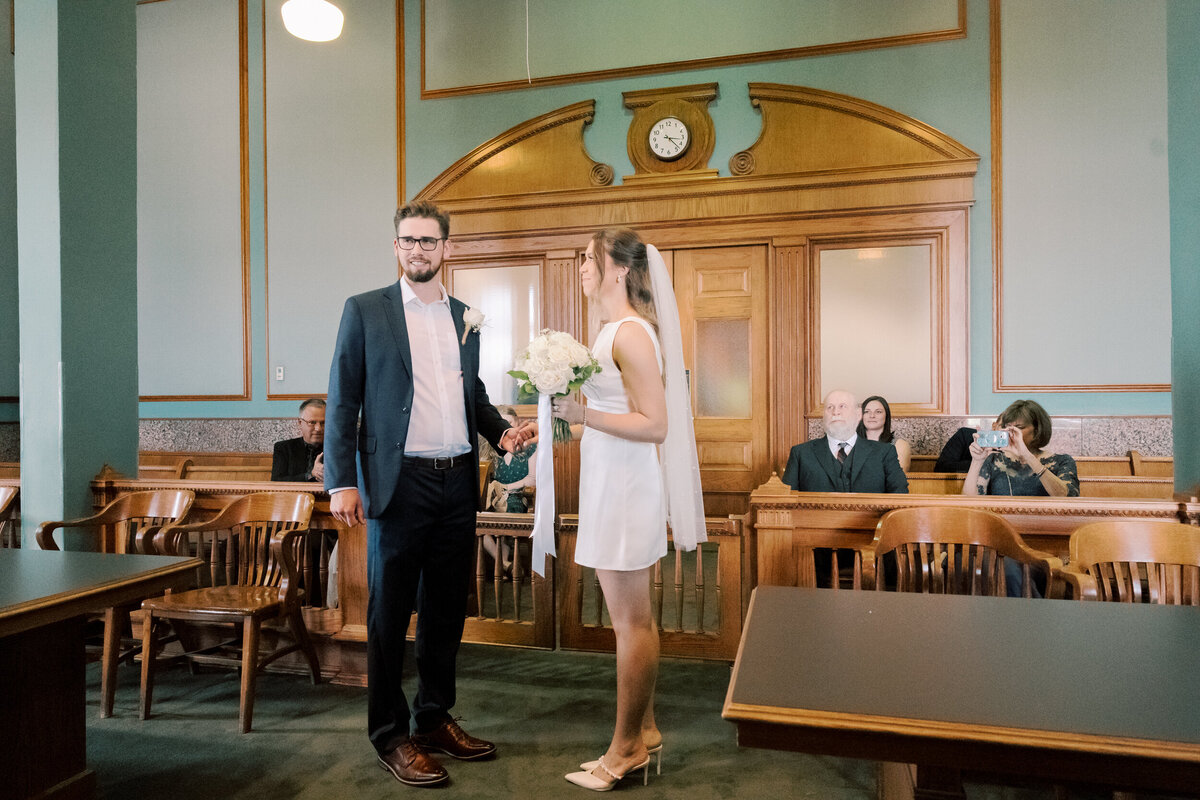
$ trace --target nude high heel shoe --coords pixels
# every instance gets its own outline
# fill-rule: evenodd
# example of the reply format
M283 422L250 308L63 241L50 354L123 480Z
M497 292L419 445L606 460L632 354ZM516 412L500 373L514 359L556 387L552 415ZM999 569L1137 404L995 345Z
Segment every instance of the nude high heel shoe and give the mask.
M648 756L656 756L656 775L661 775L661 766L662 758L663 744L660 740L659 744L647 748L647 752ZM592 761L584 762L580 764L580 769L586 772L590 772L596 768L600 763L597 759Z
M648 755L644 761L630 768L624 773L618 775L609 769L605 764L602 756L595 764L604 775L598 776L589 771L574 772L565 775L566 780L584 788L595 791L610 791L624 778L628 775L639 770L643 771L643 785L648 785L648 772L650 760Z

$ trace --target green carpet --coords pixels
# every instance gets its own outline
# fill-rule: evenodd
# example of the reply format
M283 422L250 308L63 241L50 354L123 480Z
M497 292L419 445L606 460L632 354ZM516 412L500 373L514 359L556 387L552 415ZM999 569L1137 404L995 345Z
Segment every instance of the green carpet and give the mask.
M137 719L137 670L122 666L113 719L98 719L99 670L96 664L88 666L88 765L98 773L99 798L310 800L392 798L400 794L468 798L584 798L592 795L565 782L562 775L603 752L612 731L615 670L613 656L465 645L460 653L457 714L468 732L498 743L496 759L468 764L438 755L452 779L443 789L420 789L401 785L378 766L365 732L366 698L364 689L323 684L314 687L304 677L272 674L259 677L253 732L244 736L237 732L238 679L234 672L208 672L192 677L183 666L159 671L151 720ZM875 764L863 761L737 748L734 727L719 716L729 677L728 664L664 659L661 669L656 709L665 740L662 776L651 773L649 787L628 779L618 789L644 800L656 798L754 798L818 798L822 800L869 800L875 797ZM970 798L1051 798L1051 790L968 786Z

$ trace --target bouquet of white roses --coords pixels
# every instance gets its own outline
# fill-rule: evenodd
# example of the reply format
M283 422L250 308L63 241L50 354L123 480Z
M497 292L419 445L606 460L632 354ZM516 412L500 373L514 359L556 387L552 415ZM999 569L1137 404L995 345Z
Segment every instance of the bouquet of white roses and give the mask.
M525 394L538 394L550 396L564 396L579 389L592 375L601 371L601 367L590 351L566 332L544 329L532 340L527 348L515 358L514 368L507 373L519 381L518 390ZM570 438L569 424L564 420L555 418L553 422L554 432L554 441L564 441Z

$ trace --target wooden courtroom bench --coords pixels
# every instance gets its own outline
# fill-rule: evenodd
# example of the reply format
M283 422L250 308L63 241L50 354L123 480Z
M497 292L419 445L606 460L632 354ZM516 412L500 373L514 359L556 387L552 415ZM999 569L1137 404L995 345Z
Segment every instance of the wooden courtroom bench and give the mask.
M1173 477L1173 457L1145 457L1135 450L1130 450L1125 457L1115 456L1097 456L1075 457L1079 476L1140 477L1166 478ZM934 473L937 455L915 455L911 456L910 473Z
M251 452L197 452L175 451L140 451L138 462L138 477L152 479L174 479L220 481L269 481L271 477L272 454Z
M1080 497L1115 497L1171 499L1174 495L1174 479L1169 477L1144 477L1101 475L1080 475ZM960 495L965 477L965 473L908 472L907 476L909 484L909 492L913 494Z
M953 494L867 494L794 492L774 475L750 495L751 544L755 549L756 585L814 586L813 548L845 548L860 552L872 544L878 519L891 509L926 506L963 506L985 509L1002 515L1013 524L1029 546L1066 560L1070 533L1085 523L1109 519L1159 519L1200 525L1200 504L1183 499L1084 497L1073 498L972 496Z

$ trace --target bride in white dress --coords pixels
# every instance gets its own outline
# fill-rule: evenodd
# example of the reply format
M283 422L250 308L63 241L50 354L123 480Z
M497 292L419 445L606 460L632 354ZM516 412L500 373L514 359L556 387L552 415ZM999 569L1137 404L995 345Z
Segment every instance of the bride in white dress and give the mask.
M651 604L650 571L667 550L667 521L670 516L676 547L692 550L704 538L703 513L690 408L683 373L677 308L661 256L629 229L600 231L589 244L580 269L581 285L592 309L605 323L591 348L602 368L582 389L589 402L585 408L569 398L554 398L553 414L584 430L580 448L579 524L575 556L576 563L596 569L616 637L617 677L617 713L614 734L603 757L566 776L570 782L598 791L609 789L628 773L640 770L646 780L651 754L657 753L661 769L662 736L654 718L653 699L659 659L658 631ZM666 322L660 335L660 312Z

